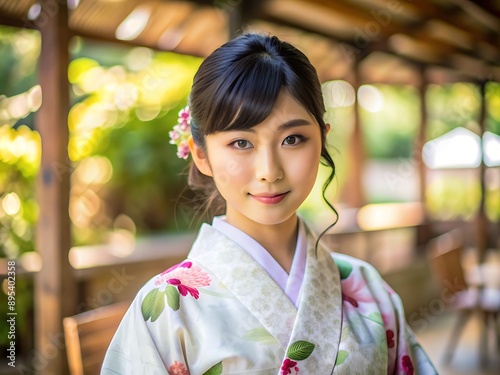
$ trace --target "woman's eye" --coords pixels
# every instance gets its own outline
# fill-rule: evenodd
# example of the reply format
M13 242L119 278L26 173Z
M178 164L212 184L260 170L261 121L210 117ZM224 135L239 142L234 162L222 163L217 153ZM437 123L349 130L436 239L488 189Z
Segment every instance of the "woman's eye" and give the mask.
M252 146L250 142L246 140L237 140L233 142L232 143L232 144L235 148L240 149L247 149L251 147Z
M298 135L292 135L286 137L283 142L284 145L294 145L300 143L303 139L303 137Z

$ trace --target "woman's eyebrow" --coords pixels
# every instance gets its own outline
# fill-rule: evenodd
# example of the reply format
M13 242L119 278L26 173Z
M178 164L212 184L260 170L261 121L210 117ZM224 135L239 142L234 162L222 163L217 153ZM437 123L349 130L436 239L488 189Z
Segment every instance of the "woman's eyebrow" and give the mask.
M297 127L307 125L311 125L311 121L306 119L302 119L298 118L300 119L293 119L286 122L278 126L277 131L281 131L295 127ZM256 131L252 128L248 128L246 129L234 129L234 131L239 131L255 133Z
M277 127L279 131L280 131L291 128L301 126L308 125L312 124L310 123L312 122L306 119L302 119L298 118L300 119L293 119L286 122Z

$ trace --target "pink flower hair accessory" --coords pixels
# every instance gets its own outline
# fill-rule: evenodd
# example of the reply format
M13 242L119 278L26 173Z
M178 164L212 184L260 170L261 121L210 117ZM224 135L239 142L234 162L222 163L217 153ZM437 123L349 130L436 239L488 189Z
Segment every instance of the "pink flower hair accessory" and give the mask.
M170 140L169 143L177 145L177 155L179 158L186 159L188 158L190 151L188 145L188 140L191 135L191 118L189 106L186 106L184 109L180 110L179 115L178 122L169 133Z

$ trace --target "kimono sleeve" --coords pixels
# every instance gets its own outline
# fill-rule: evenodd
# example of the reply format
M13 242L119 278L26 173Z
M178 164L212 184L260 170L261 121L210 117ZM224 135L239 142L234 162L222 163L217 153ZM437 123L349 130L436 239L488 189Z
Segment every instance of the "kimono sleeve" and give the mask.
M397 340L397 354L395 372L396 375L433 375L438 373L427 355L417 340L413 332L406 322L403 305L399 296L385 283L385 286L389 293L394 306L397 328L397 333L398 337L393 339Z
M399 295L392 290L379 273L373 266L361 260L344 255L335 254L335 260L339 269L341 278L343 298L346 303L345 314L356 316L357 314L375 322L379 319L385 333L381 332L382 336L380 342L384 343L382 350L387 354L386 363L387 375L430 375L438 374L430 360L406 322L403 304Z
M169 374L165 363L175 363L172 358L182 359L183 357L178 341L174 334L175 327L170 321L168 314L163 314L157 321L162 320L161 324L152 324L144 318L142 306L144 300L153 289L148 283L138 294L127 311L114 336L106 353L101 370L101 375L132 374L165 375ZM166 331L165 327L172 327ZM158 340L159 336L163 340Z

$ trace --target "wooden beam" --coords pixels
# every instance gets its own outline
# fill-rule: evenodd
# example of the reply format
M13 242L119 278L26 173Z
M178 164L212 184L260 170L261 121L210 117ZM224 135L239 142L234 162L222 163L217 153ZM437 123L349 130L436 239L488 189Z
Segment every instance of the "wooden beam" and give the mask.
M259 18L263 21L286 27L292 28L319 35L332 40L339 42L339 48L344 57L348 60L350 64L354 64L355 59L362 60L375 51L381 52L401 58L410 63L418 65L425 64L429 66L441 67L451 69L462 74L466 81L477 82L478 77L484 77L490 75L497 65L489 66L484 65L479 71L464 70L450 57L450 53L440 47L442 42L434 40L430 43L427 43L428 39L424 42L419 42L419 38L414 38L409 35L402 34L403 38L411 44L408 51L398 51L395 47L397 40L389 39L390 43L386 40L376 40L368 41L362 48L351 38L339 35L327 30L320 29L311 25L306 25L295 20L285 19L273 14L264 14ZM426 55L427 48L432 54ZM460 51L456 47L455 51ZM465 55L470 56L470 52Z
M454 11L451 13L446 9L430 1L423 1L416 3L402 1L401 3L404 7L413 8L411 9L423 18L438 20L453 27L455 27L465 32L472 38L474 43L476 46L475 54L481 56L480 50L476 47L480 42L484 42L498 50L498 35L493 35L477 29L478 28L471 27L470 23L464 21L457 16L456 7L454 7ZM461 12L466 16L468 17L467 13Z
M41 165L37 181L37 200L39 204L39 215L36 231L36 246L42 258L43 264L41 271L36 275L35 288L35 352L32 364L35 374L54 375L64 374L68 372L65 350L62 320L65 316L73 315L76 311L75 282L68 259L70 244L69 195L71 166L68 156L68 133L69 87L67 76L69 59L68 44L70 33L68 29L68 12L66 2L55 2L51 0L41 0L41 13L36 23L41 33L42 46L39 63L39 80L43 95L42 105L36 116L36 127L42 138L42 154Z
M425 10L415 9L404 1L390 3L384 7L379 6L373 9L368 8L343 0L332 2L328 0L310 0L306 1L294 0L297 16L281 15L280 1L274 1L263 18L278 23L327 36L352 47L360 54L366 56L372 51L378 49L383 45L386 52L393 49L387 45L387 41L390 37L400 34L413 41L412 43L420 47L413 53L409 54L393 50L393 54L416 62L430 63L453 68L453 62L449 60L450 54L459 53L474 59L478 56L494 64L498 63L483 53L477 45L480 41L484 43L490 40L488 35L476 32L465 25L467 31L471 33L470 37L476 42L474 50L469 50L435 37L424 29L429 19L426 15L431 12L436 20L453 25L451 14L441 17L442 9L423 1ZM347 31L343 28L341 33L329 24L314 22L309 17L301 17L298 6L302 6L305 13L310 5L314 6L313 11L318 14L332 14L332 16L348 19L351 26ZM398 17L398 13L408 12L421 18L411 22L402 22ZM423 47L435 57L430 61L423 59L427 53L420 51ZM477 76L482 76L485 72L468 72ZM495 44L489 44L493 50L499 51ZM453 12L460 12L459 7L454 7Z
M34 29L36 28L34 24L33 23L29 21L11 17L3 15L0 15L0 25L22 28Z
M492 15L497 18L500 18L500 6L498 2L498 0L483 0L479 2L476 5L483 9L484 11ZM495 6L492 1L496 1L497 5Z

